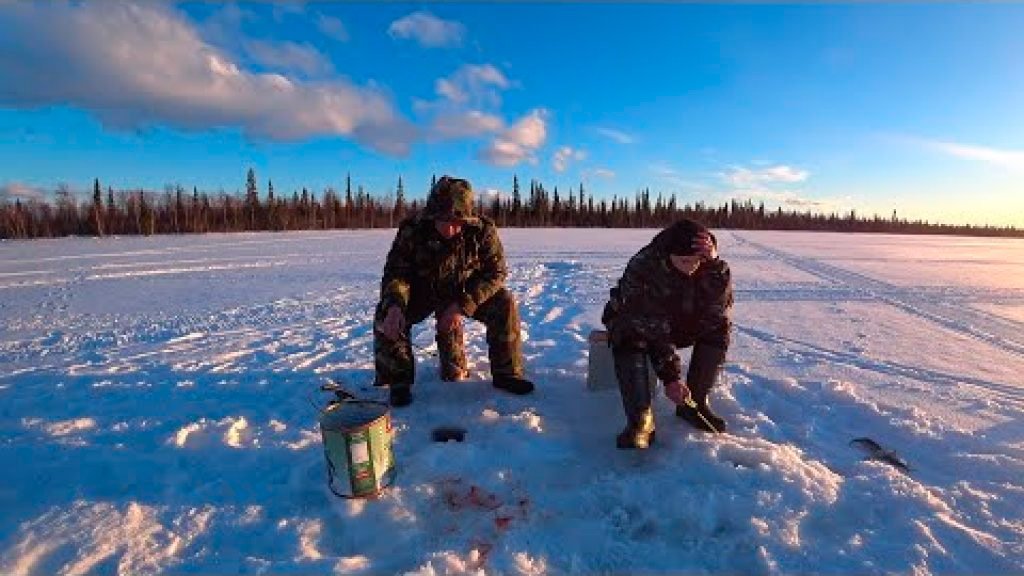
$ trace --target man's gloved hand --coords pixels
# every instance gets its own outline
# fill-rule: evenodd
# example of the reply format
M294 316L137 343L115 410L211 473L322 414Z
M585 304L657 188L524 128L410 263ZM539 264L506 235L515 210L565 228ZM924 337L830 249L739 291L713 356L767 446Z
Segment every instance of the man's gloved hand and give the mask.
M404 315L399 307L392 305L388 310L385 319L377 325L377 330L386 338L390 340L397 340L405 328L405 320Z
M715 261L718 257L717 248L710 234L705 232L698 233L693 241L692 247L695 253L707 261Z
M437 314L437 332L444 334L450 333L456 329L462 319L459 308L457 304L451 304L445 309Z
M676 381L665 383L665 393L668 398L677 405L684 405L691 395L691 393L687 386L681 381Z

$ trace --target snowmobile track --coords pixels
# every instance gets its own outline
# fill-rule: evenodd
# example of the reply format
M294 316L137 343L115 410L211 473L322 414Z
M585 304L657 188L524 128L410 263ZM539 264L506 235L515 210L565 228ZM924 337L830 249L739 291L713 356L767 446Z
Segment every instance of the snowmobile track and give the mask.
M797 256L744 238L740 235L732 233L738 243L754 248L793 267L834 284L845 286L862 295L865 300L872 300L888 304L914 316L931 321L958 334L976 339L1015 355L1024 359L1024 323L1002 318L968 306L963 301L951 301L930 293L927 300L921 298L919 290L915 287L903 287L888 283L811 258Z

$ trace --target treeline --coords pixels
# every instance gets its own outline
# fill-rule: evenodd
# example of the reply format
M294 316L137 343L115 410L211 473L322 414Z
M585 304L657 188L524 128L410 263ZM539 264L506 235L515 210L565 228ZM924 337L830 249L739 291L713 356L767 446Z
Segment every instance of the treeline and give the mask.
M245 194L211 193L171 185L161 192L103 189L98 179L94 181L91 201L78 201L65 185L57 188L53 203L36 200L0 200L0 239L16 239L70 236L142 235L223 232L390 228L420 209L424 200L406 200L404 182L399 178L394 193L374 197L360 185L353 190L351 178L347 176L344 192L327 187L320 196L304 188L289 195L278 194L269 180L265 191L260 191L253 170L248 170ZM477 212L493 219L500 227L606 227L610 228L663 227L681 217L694 218L714 228L768 230L799 230L1024 237L1024 230L1007 227L938 224L896 217L861 216L853 212L828 214L767 208L761 203L731 201L714 207L701 202L680 205L674 195L653 197L646 188L630 198L595 199L582 184L561 194L557 187L549 191L542 183L533 180L524 194L516 176L509 196L477 195Z

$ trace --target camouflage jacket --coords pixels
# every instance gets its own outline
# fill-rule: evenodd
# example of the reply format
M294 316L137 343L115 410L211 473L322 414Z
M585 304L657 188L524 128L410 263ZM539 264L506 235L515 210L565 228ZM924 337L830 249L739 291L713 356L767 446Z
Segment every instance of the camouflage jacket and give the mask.
M447 240L437 232L432 219L418 215L405 219L399 226L398 231L387 257L381 285L381 300L386 308L391 305L398 305L403 311L408 307L411 291L427 294L439 303L457 303L464 315L471 316L479 305L485 302L503 286L507 271L502 247L495 224L485 217L474 218L464 223L460 234Z
M690 385L711 387L712 382L694 382L690 379L707 380L717 374L729 344L730 316L733 299L730 271L726 262L720 259L703 263L691 277L683 276L672 266L667 253L653 242L632 257L616 287L611 289L611 296L601 320L608 328L612 345L647 349L656 373L663 383L681 379L681 362L674 348L694 345L687 381ZM709 362L716 365L696 365Z

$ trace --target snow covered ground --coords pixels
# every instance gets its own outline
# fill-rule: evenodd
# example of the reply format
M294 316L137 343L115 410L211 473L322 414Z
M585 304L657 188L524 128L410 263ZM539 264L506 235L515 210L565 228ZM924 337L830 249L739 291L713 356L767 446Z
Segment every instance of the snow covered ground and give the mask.
M316 388L326 376L337 377L365 396L373 396L370 316L391 231L0 242L0 574L152 573L598 573L602 572L817 573L1022 573L1024 564L1024 241L938 237L721 231L721 253L732 265L737 291L734 346L715 400L732 430L714 437L687 429L660 395L657 402L658 445L644 453L617 451L613 440L623 421L617 391L586 391L586 335L596 325L604 298L628 259L655 231L502 230L526 334L525 353L539 392L525 399L496 393L487 382L486 350L479 325L467 325L474 380L453 385L439 382L430 320L413 330L421 351L415 404L395 412L398 484L377 501L339 501L327 489L315 406L326 399ZM863 456L849 440L868 435L909 460L909 474ZM467 427L466 443L432 444L429 430L445 423Z

